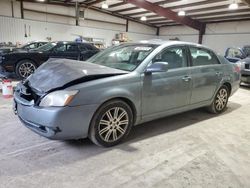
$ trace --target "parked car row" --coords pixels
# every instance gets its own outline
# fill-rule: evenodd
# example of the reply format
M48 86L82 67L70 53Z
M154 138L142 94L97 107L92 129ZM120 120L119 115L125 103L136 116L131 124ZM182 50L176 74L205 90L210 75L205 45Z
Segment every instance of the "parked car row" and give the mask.
M49 42L39 41L33 41L35 42L30 42L23 45L19 47L11 48L13 47L4 48L0 48L0 54L9 53L9 52L24 51L29 51L29 50L38 48L48 43Z
M39 66L51 58L61 58L78 60L82 60L82 61L86 60L98 52L100 50L88 43L69 42L61 41L59 42L51 42L34 49L26 50L16 50L12 52L0 54L0 66L3 71L10 72L14 72L20 79L24 79L34 72Z
M250 46L245 46L242 48L238 48L232 47L227 49L225 55L225 56L229 62L235 63L237 62L241 64L241 81L246 83L250 84Z
M159 118L193 109L202 107L206 107L213 113L217 114L226 110L228 99L239 87L240 79L240 69L238 65L229 62L223 57L215 53L210 49L200 45L190 43L169 41L123 44L104 50L85 61L78 61L62 59L50 60L41 66L29 77L18 85L14 95L14 110L24 125L38 134L51 139L76 139L88 137L96 144L107 147L120 143L129 133L132 126ZM50 43L31 53L31 57L35 56L40 58L25 62L35 67L50 56L58 56L61 52L66 58L84 60L98 50L86 44L77 44L70 42L60 42L58 43ZM14 67L13 63L9 64Z

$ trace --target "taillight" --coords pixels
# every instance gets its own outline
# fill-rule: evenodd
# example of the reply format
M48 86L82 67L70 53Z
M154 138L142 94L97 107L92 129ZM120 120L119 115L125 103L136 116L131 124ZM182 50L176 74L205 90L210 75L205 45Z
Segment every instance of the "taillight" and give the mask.
M241 71L241 65L239 64L237 64L234 66L234 70L233 71L237 73L240 73Z

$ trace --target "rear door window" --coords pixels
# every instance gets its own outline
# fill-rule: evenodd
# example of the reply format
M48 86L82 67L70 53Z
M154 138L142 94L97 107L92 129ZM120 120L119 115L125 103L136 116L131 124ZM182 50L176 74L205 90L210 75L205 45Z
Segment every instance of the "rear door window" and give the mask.
M192 63L193 66L199 66L212 65L219 64L219 61L216 55L211 51L210 50L196 47L190 47L190 48Z

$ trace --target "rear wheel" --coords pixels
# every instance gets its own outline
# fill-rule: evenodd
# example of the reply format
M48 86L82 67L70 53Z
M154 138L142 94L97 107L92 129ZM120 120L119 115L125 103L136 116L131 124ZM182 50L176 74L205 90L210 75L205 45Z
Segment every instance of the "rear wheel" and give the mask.
M34 62L30 60L22 60L18 62L16 66L16 75L21 79L27 78L29 76L33 73L34 73L34 72L36 69L37 68Z
M208 107L209 111L213 113L218 114L222 112L226 109L229 97L229 90L227 86L223 85L218 91L216 94L212 104Z
M103 104L95 114L92 120L89 132L89 138L96 144L100 146L108 147L113 146L118 144L128 135L133 124L133 114L131 109L129 105L123 101L121 100L113 100Z

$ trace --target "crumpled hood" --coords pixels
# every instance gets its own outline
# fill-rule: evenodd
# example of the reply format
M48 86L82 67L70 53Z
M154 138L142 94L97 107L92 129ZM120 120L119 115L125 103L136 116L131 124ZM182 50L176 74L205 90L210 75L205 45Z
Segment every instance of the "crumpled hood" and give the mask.
M119 75L129 73L126 71L124 71L95 64L87 62L73 60L63 59L50 59L45 63L40 66L27 80L30 87L36 90L41 93L46 93L52 90L59 88L68 87L75 84L104 77Z

